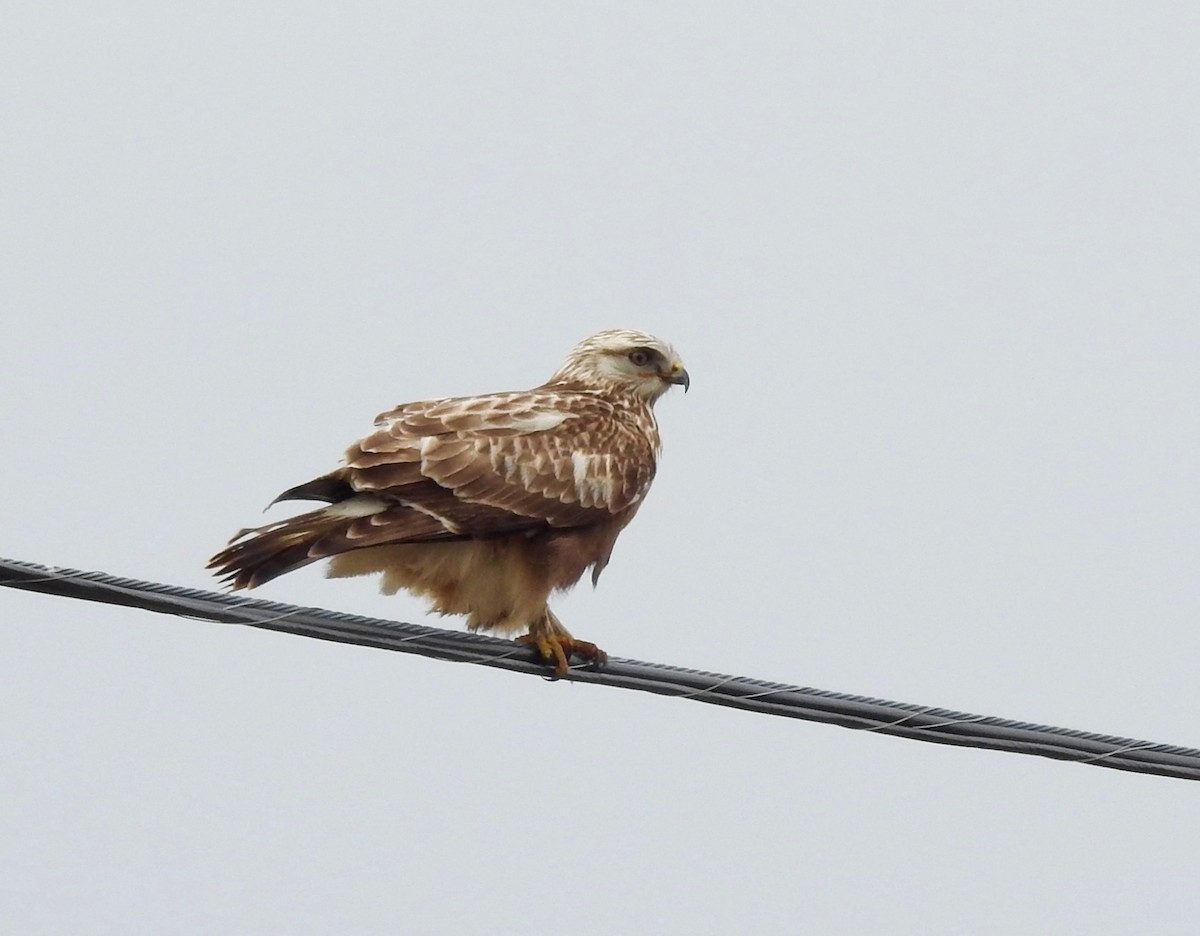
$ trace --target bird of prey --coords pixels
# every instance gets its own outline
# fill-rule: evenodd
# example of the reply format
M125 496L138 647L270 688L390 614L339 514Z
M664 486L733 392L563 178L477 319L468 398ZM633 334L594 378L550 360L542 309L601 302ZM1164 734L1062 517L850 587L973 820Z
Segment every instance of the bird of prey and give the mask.
M652 406L673 384L688 389L690 377L671 345L637 330L606 330L579 342L549 381L530 390L406 403L377 416L373 430L349 448L340 469L283 492L276 500L315 500L328 505L283 521L239 532L207 565L235 589L251 588L319 559L330 558L329 577L382 573L381 590L390 595L402 588L429 599L435 612L468 615L468 628L505 634L526 633L517 640L533 645L559 676L566 675L572 652L600 666L606 655L592 643L574 639L546 604L551 592L573 586L590 567L594 585L608 561L617 536L636 514L653 480L661 444Z

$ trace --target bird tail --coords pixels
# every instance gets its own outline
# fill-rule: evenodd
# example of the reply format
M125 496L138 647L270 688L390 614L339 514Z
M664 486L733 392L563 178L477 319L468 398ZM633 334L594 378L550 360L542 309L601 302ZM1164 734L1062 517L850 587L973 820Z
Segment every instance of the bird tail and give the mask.
M228 546L210 559L207 566L234 590L256 587L283 574L328 556L330 552L320 547L323 539L347 526L347 518L323 508L261 527L240 530L230 541Z

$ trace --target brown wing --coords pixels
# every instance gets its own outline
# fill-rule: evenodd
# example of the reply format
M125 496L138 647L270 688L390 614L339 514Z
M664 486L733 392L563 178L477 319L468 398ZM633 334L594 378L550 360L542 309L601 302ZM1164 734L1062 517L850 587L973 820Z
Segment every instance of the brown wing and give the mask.
M590 392L535 392L408 404L377 417L375 430L348 450L342 469L285 492L276 500L299 499L325 501L329 506L240 534L208 563L236 588L253 587L313 561L368 546L477 538L545 529L579 527L602 523L636 507L654 476L658 438L649 408L614 403Z
M623 512L640 501L653 478L658 437L648 408L638 412L621 409L595 393L531 392L408 404L377 417L375 430L347 451L345 467L333 475L358 493L373 493L443 522L449 536L460 537L484 536L545 526L566 527L589 525Z

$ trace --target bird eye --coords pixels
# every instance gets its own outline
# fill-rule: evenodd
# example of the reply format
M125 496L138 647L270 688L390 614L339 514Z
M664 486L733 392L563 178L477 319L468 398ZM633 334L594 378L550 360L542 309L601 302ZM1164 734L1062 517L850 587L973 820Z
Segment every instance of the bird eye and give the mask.
M643 367L650 363L652 356L652 352L644 348L636 348L628 354L629 361L638 367Z

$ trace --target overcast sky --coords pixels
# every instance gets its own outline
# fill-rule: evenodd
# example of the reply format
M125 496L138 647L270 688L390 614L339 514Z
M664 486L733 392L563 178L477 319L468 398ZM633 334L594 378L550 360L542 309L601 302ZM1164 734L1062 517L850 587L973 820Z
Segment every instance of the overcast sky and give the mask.
M557 613L576 634L624 656L1183 745L1200 745L1200 171L1200 16L1194 3L757 3L41 4L10 7L0 37L0 382L3 388L0 556L208 588L205 560L282 490L328 470L381 409L412 399L529 387L549 377L574 342L603 327L641 327L675 343L694 381L657 407L666 449L655 487L600 582L558 600ZM26 934L173 933L1194 933L1200 909L1200 785L1025 757L949 748L665 699L0 589L0 931ZM263 598L430 623L418 601L308 568L264 586Z

